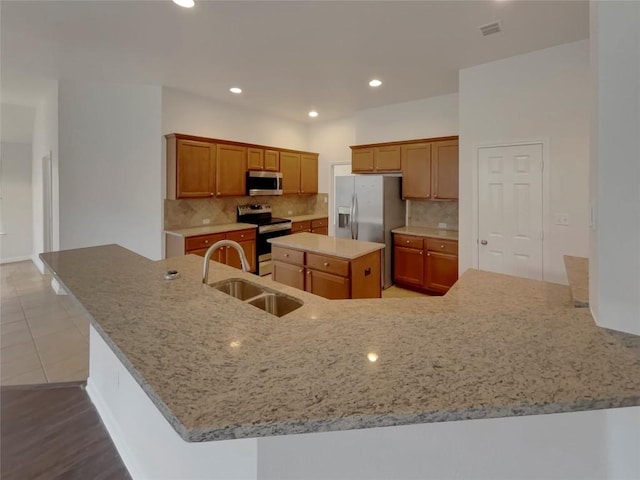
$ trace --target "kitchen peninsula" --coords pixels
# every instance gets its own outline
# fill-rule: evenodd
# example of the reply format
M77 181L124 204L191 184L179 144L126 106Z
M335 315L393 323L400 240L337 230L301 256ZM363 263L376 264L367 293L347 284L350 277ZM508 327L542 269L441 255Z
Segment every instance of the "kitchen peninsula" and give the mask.
M270 239L272 245L273 269L273 280L329 299L381 298L381 250L385 248L385 244L340 238L304 232Z
M280 319L201 283L202 258L190 254L155 262L113 245L41 254L42 260L91 318L90 373L87 389L133 478L227 479L232 478L534 478L623 478L618 470L635 467L634 444L629 435L637 434L640 399L640 361L637 337L597 328L587 309L572 308L568 287L472 270L467 271L443 298L329 300L216 263L211 263L210 282L239 278L301 299L303 306ZM175 280L163 279L169 268L181 272Z

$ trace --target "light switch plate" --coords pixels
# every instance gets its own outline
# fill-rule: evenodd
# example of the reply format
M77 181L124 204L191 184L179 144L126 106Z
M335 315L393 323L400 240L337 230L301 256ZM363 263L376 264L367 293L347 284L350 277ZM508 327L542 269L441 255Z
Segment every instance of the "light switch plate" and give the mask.
M206 218L208 219L203 219L202 222L202 224L206 225L210 224L210 219Z
M443 222L440 222L438 225L439 228L445 229L447 228L447 224Z
M564 226L568 226L569 224L569 214L565 213L556 213L555 216L555 224L557 225Z

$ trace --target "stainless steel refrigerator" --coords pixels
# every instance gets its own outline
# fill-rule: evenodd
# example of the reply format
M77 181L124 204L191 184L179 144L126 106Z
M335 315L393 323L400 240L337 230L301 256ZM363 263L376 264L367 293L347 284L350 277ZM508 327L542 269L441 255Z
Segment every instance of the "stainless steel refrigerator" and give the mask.
M392 241L391 230L405 224L406 203L401 197L401 177L377 175L356 175L354 176L339 176L335 178L336 196L335 202L336 208L335 217L336 221L335 236L340 237L382 243L386 245L383 256L382 275L381 283L383 288L389 288L392 284Z

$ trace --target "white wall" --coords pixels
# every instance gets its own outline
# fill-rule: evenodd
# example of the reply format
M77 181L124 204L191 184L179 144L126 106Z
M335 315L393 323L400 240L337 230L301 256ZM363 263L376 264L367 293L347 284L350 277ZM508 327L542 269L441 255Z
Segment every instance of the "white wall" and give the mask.
M33 232L32 209L32 154L31 143L24 143L2 142L0 149L1 162L0 181L0 203L1 207L0 216L0 263L30 259L32 252Z
M33 261L40 271L44 273L44 266L38 256L43 250L43 211L42 158L50 152L52 156L53 172L53 183L54 187L52 191L53 201L53 250L59 250L59 215L58 204L59 200L58 175L58 84L54 82L36 108L34 124L32 148L33 159L32 164L33 253Z
M331 168L333 164L347 163L351 163L351 151L349 147L356 144L356 125L353 117L348 117L334 121L314 123L309 130L309 149L320 153L319 162L319 170L318 187L320 192L330 193L331 189Z
M458 94L450 94L419 100L358 111L355 116L356 128L356 144L364 144L458 135Z
M161 154L161 86L102 84L61 81L59 87L60 211L60 249L67 249L112 243L116 243L151 259L162 259L162 199L161 192L163 160Z
M546 143L545 174L548 179L548 202L545 207L545 240L544 279L552 282L567 283L562 255L588 256L588 227L589 223L588 192L590 91L589 86L589 42L585 40L460 70L460 208L459 215L460 237L459 264L461 272L471 267L477 267L477 146L525 141L542 141ZM569 213L569 227L553 225L554 213Z
M592 101L598 116L593 120L591 173L592 177L590 196L594 206L596 222L590 238L590 306L597 323L604 327L640 334L640 2L591 2L591 35L593 96Z
M284 119L237 107L171 88L163 87L162 92L162 134L178 133L244 142L291 149L308 150L308 129L305 124Z

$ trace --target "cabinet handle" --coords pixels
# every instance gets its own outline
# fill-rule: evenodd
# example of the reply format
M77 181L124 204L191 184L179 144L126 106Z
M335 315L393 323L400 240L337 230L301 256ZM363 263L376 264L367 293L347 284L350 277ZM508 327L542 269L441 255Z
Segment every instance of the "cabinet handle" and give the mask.
M440 245L440 248L445 248L445 246L444 245Z
M287 253L286 254L285 252L284 257L288 257L291 255Z

